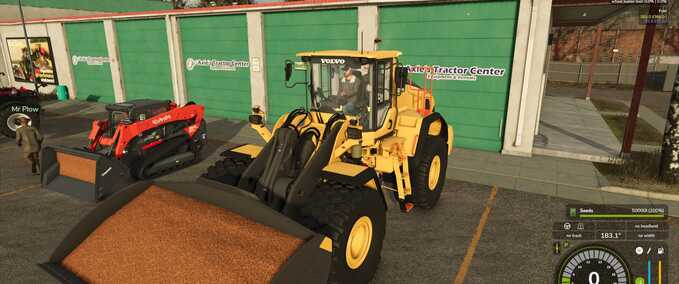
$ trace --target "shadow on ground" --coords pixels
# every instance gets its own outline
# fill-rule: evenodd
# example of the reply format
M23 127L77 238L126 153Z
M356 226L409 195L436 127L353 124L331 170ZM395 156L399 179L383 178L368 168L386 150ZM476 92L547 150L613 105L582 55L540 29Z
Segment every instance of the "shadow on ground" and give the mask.
M241 121L236 121L224 119L214 121L207 124L207 130L208 142L201 152L197 161L192 165L188 166L189 168L193 168L192 175L188 180L192 180L200 176L206 168L205 166L197 167L201 169L195 171L194 165L200 164L209 165L213 164L216 159L220 159L219 151L223 149L223 146L230 141L247 122ZM155 177L158 178L165 176L171 176L174 172Z
M43 114L48 115L46 116L64 115L78 113L83 114L81 113L91 109L97 108L96 104L82 102L80 101L73 101L65 105L61 104L53 107L49 107L49 104L42 103L43 109Z
M88 134L86 133L91 129L92 119L79 116L69 116L45 115L41 119L41 123L40 130L43 135L44 136L51 140L69 136L82 133ZM107 113L96 113L91 116L94 116L104 118ZM86 140L83 140L83 145L86 145Z

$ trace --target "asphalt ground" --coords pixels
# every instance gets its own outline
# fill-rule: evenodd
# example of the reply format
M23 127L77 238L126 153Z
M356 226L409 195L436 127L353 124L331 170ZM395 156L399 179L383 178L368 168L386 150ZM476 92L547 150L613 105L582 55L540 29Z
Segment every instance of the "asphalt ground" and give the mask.
M411 213L401 213L394 202L389 202L387 231L382 253L382 259L373 283L552 283L555 264L561 256L553 254L552 223L563 219L566 205L575 201L546 196L463 182L448 179L440 200L435 208L427 211L414 209ZM29 165L22 160L20 153L12 140L2 137L0 143L0 283L57 283L46 273L35 265L46 261L53 250L75 224L92 209L95 205L72 199L59 193L49 192L40 187L39 178L30 174ZM44 113L41 128L47 138L45 143L72 146L84 145L92 119L105 117L103 113L88 109L86 105L70 105L55 112ZM218 158L226 144L254 139L239 134L239 129L247 126L242 122L212 120L208 125L209 143L202 162L160 178L164 180L193 180ZM679 283L679 261L669 261L670 279L662 283ZM679 255L679 236L670 233L669 256ZM679 232L679 219L669 218L670 232Z

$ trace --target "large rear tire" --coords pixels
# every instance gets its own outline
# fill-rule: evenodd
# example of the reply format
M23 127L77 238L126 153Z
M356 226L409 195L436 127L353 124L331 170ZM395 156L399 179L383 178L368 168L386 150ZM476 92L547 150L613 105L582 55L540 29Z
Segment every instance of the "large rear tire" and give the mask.
M416 164L410 167L412 189L413 195L407 201L411 202L417 207L425 209L433 208L439 200L445 181L447 162L447 145L444 137L428 137L429 141L421 156L415 158Z
M27 104L18 102L11 102L1 106L0 113L0 133L10 138L16 138L16 130L19 125L16 120L23 117L30 119L29 125L38 128L40 124L39 109L40 109L39 105L31 106ZM37 109L37 112L33 112L25 111L28 109Z
M311 216L316 225L312 226L315 231L331 238L333 242L332 255L332 261L328 283L368 283L373 277L380 261L382 245L385 234L386 222L386 209L380 192L374 189L329 181L320 183L313 195L309 204L303 211Z
M242 174L245 170L250 164L254 159L242 156L228 156L223 159L218 161L212 166L208 167L207 172L202 176L208 179L214 180L228 185L237 186Z

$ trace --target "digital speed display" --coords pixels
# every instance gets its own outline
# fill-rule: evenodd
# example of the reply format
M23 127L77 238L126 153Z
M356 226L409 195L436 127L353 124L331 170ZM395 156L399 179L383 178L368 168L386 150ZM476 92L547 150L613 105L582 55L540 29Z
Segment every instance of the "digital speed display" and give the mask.
M668 209L667 205L655 204L604 205L600 204L567 204L566 209L566 218L554 223L552 228L554 256L553 263L554 267L553 284L669 284L669 253L667 240L669 240Z
M627 265L622 258L617 253L610 249L602 246L586 246L575 250L564 259L557 276L557 284L625 284L630 283L630 273Z

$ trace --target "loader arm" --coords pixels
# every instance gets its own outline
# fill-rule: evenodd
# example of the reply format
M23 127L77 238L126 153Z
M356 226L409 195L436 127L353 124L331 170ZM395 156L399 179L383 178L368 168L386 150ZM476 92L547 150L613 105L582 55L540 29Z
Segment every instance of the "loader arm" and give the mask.
M92 128L88 136L88 141L89 139L90 143L88 147L89 151L94 152L96 151L97 146L98 146L103 135L108 129L109 122L106 120L101 121L99 120L95 120L92 124Z

